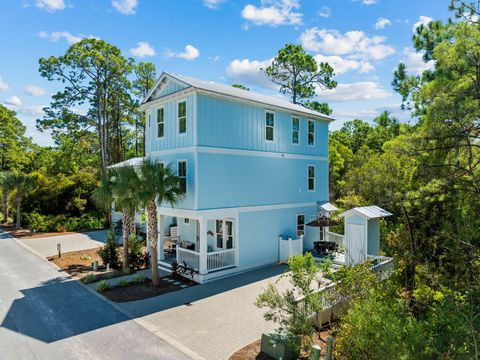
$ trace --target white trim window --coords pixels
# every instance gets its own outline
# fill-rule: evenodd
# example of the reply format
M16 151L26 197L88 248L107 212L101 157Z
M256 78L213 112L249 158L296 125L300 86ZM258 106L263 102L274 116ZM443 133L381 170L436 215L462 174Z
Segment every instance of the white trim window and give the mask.
M303 236L304 236L305 232L305 214L297 214L296 217L296 233L298 237Z
M297 117L292 117L292 140L291 138L292 144L298 145L300 142L300 119Z
M315 166L313 165L308 165L307 168L307 187L308 191L315 191Z
M182 219L184 220L184 224L186 225L190 225L190 220L191 219L187 218Z
M265 141L273 142L274 140L274 134L275 120L275 116L274 112L269 111L265 111Z
M165 134L165 108L163 107L161 107L157 109L157 137L159 138L163 138Z
M216 220L216 245L217 249L221 249L225 250L234 248L234 243L233 220Z
M308 146L315 146L315 122L312 120L308 120L308 129L307 142Z
M178 168L177 173L178 171L178 176L180 179L180 186L186 193L187 187L187 161L183 160L182 161L178 161Z
M179 101L177 104L178 133L179 135L183 134L186 134L187 130L187 104L186 100L182 100L184 101Z

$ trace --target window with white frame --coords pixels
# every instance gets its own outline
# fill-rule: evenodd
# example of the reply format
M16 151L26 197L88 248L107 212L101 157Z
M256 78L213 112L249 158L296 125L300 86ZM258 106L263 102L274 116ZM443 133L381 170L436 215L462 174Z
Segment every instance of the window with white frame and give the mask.
M189 225L190 223L190 219L188 218L184 218L184 224Z
M232 249L234 248L233 225L233 221L229 220L216 220L216 245L217 249Z
M187 122L186 105L186 101L180 101L182 102L178 102L178 133L181 134L185 134L187 131Z
M300 130L300 119L297 117L292 117L292 144L299 144L299 140L300 138L299 134Z
M265 114L265 140L268 141L274 141L274 130L275 122L274 113L272 112L266 111Z
M187 187L187 162L185 161L178 161L178 176L180 179L180 186L186 193Z
M309 147L310 146L314 146L315 144L315 122L312 120L308 120L308 139L307 139Z
M311 165L308 165L307 175L308 187L308 191L315 191L315 166Z
M162 107L157 109L157 136L158 138L162 138L164 137L164 133L165 127L164 118L165 112L164 107Z
M305 215L303 214L298 214L297 217L297 236L302 236L304 235L305 225Z

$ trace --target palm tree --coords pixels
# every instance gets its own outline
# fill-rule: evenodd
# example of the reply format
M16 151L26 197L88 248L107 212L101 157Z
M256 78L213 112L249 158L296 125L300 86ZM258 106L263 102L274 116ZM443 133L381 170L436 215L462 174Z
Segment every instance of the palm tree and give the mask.
M23 199L25 195L33 186L33 178L25 174L21 173L11 173L6 179L6 183L5 185L9 190L14 191L14 200L16 204L16 228L21 228L21 207Z
M131 234L135 234L135 211L140 208L140 203L138 194L139 180L138 176L134 168L130 166L124 166L122 167L110 169L107 175L107 178L103 180L100 186L92 194L92 198L97 205L105 209L110 209L113 203L116 210L122 212L122 217L123 257L123 271L127 272L129 268L128 259L128 241Z
M142 207L146 208L148 223L148 238L150 246L149 252L150 256L152 275L152 285L157 287L159 283L158 260L157 258L158 248L157 204L168 203L173 207L180 199L183 195L184 191L180 184L180 179L170 167L164 167L162 163L156 163L149 160L145 160L138 169L139 179L138 194Z
M8 222L9 212L9 193L11 190L9 187L9 180L8 180L11 175L11 173L6 171L4 171L0 173L0 186L2 190L2 203L3 219L3 223L7 223Z

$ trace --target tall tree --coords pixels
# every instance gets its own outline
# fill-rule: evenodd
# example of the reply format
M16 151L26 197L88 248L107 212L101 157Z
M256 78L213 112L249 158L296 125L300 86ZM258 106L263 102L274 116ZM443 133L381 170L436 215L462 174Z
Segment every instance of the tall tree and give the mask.
M7 186L14 194L14 200L16 204L16 227L19 228L21 227L21 218L22 202L25 195L28 191L32 189L33 185L34 185L33 178L21 173L16 172L7 177Z
M81 128L86 129L94 125L98 140L102 173L105 178L110 155L109 143L112 118L112 104L118 104L118 99L128 96L127 92L131 85L128 76L132 72L133 60L124 58L118 48L102 40L89 38L72 45L65 54L57 57L41 58L39 70L41 75L51 81L58 81L64 84L64 89L53 95L53 101L47 112L47 117L37 123L41 129L62 128L64 124L65 113L71 113ZM70 109L83 106L85 103L89 106L87 114L73 114ZM113 107L116 112L120 111Z
M180 185L180 179L170 167L164 167L162 163L145 160L137 170L139 177L138 190L138 194L141 206L146 208L148 224L148 238L150 247L149 251L151 263L152 277L152 283L155 287L159 284L158 261L158 246L157 248L158 238L157 206L166 203L175 206L185 192Z
M280 86L280 93L290 95L292 103L299 104L304 104L306 100L313 98L316 94L317 89L332 89L338 84L333 80L334 74L333 68L327 63L322 62L318 64L312 55L306 53L301 45L286 44L285 47L279 50L277 55L266 69L263 69L270 79L276 84Z
M133 86L134 92L138 98L137 107L139 102L143 101L155 84L157 75L156 74L156 68L155 64L148 62L140 62L134 67L134 71L136 76L135 80L133 82ZM142 140L142 150L141 154L144 155L145 153L145 114L137 112L135 126L135 150L136 156L140 155L138 147L138 129L141 128Z

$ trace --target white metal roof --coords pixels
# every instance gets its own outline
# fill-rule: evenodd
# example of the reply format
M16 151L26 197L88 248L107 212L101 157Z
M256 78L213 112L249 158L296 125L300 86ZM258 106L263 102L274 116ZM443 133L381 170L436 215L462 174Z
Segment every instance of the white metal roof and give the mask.
M170 77L194 88L209 92L241 99L252 102L268 105L303 114L316 117L328 121L332 121L335 119L323 114L300 105L291 103L283 99L237 88L230 85L222 84L193 78L177 74L174 74L163 72L156 84L145 98L142 104L147 102L151 95L159 84L164 76Z
M117 168L125 166L135 166L140 165L145 158L143 157L135 157L109 166L108 168Z
M389 216L393 215L393 214L377 206L366 206L364 207L356 207L338 214L338 216L343 217L356 213L365 217L369 219L380 218Z
M329 202L327 202L320 206L322 209L328 212L333 212L338 210L338 208Z

